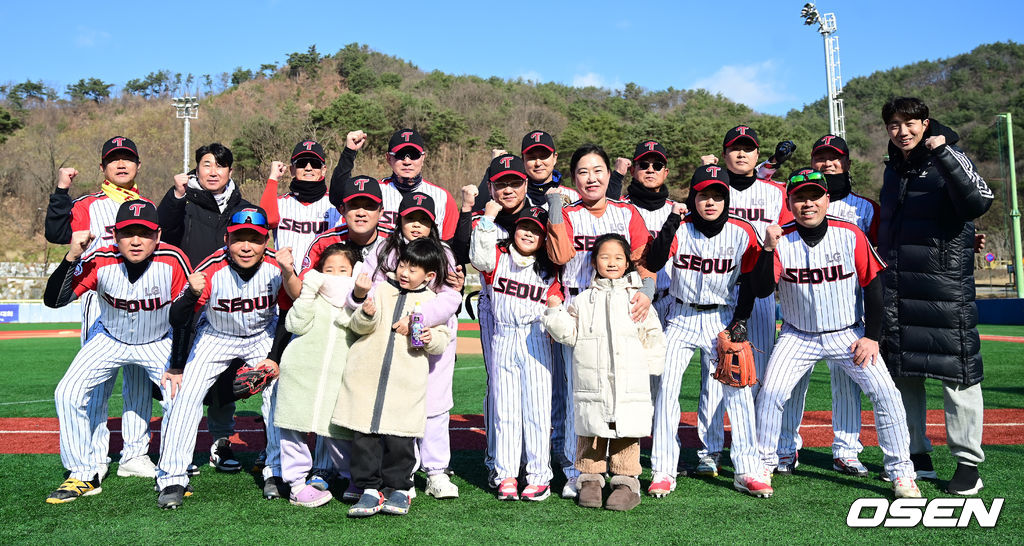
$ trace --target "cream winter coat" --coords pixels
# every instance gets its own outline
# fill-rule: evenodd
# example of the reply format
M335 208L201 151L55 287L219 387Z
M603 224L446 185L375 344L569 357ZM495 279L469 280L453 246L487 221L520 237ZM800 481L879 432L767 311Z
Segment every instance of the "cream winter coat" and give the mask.
M590 287L577 296L566 311L563 307L548 309L542 318L543 325L555 341L573 347L572 376L576 435L609 438L637 438L651 435L653 408L650 387L650 375L661 375L665 364L666 342L657 313L652 307L643 323L633 323L630 313L630 301L642 285L640 276L634 272L621 279L595 279Z
M285 324L288 331L298 336L289 343L281 358L281 374L278 380L275 425L282 428L337 438L348 437L341 428L330 423L337 401L349 347L358 337L347 329L353 312L344 306L338 307L330 303L318 292L324 281L324 274L312 269L305 276L300 295L286 315ZM355 279L344 279L351 285Z
M413 312L415 303L420 302L421 308L431 304L436 295L424 285L415 290L401 290L393 279L375 284L373 298L377 310L371 318L361 308L354 313L349 324L350 330L361 337L352 344L342 378L342 383L332 420L334 424L367 434L380 434L407 437L423 437L426 421L426 389L429 366L427 354L441 354L451 339L448 328L444 326L430 328L431 341L422 348L411 347L409 335L401 335L391 330L390 325Z

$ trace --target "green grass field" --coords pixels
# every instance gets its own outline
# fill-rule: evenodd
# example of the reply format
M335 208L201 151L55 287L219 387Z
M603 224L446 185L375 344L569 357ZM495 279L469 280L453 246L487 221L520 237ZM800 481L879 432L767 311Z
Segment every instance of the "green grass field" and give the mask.
M624 514L578 508L570 501L553 497L542 503L499 503L487 489L481 451L455 451L452 464L463 497L453 501L438 501L422 494L423 479L416 480L421 492L408 517L377 516L368 520L347 520L345 503L335 502L315 510L262 500L257 479L248 474L220 475L207 466L193 481L196 492L179 511L167 512L157 510L151 481L109 475L100 494L65 505L48 505L43 500L63 479L58 455L0 455L0 543L101 542L120 544L171 541L241 543L300 539L309 543L386 541L452 543L512 542L679 543L718 544L732 542L801 543L959 543L981 539L991 544L1018 543L1023 526L1021 473L1024 445L988 445L982 473L986 486L981 495L988 506L993 498L1006 498L998 526L982 530L974 523L969 529L848 529L845 522L849 506L858 497L892 497L889 485L876 479L845 478L832 471L829 448L803 449L798 473L775 479L776 495L770 499L753 499L732 490L732 468L726 459L723 474L715 479L680 479L678 490L662 500L645 497L637 510ZM78 348L78 338L0 341L0 417L54 417L53 389ZM1018 371L1024 344L984 341L985 372L985 408L1024 408L1024 385ZM485 376L480 356L460 356L456 368L454 413L481 413ZM955 465L946 446L937 446L933 456L941 480L918 482L925 497L939 497ZM816 367L807 401L807 410L830 410L827 367ZM697 366L690 366L683 380L682 411L696 411ZM881 451L868 446L861 458L875 474L881 467ZM982 327L982 334L1024 335L1024 327ZM929 409L943 406L937 382L929 382ZM240 415L256 415L259 408L255 399L239 404ZM115 395L110 405L112 415L120 414L120 398ZM255 455L247 452L240 457L248 467ZM684 450L683 459L695 460L694 450ZM557 476L553 485L558 492L563 482ZM204 462L206 454L198 453L195 461ZM56 329L76 325L46 325Z

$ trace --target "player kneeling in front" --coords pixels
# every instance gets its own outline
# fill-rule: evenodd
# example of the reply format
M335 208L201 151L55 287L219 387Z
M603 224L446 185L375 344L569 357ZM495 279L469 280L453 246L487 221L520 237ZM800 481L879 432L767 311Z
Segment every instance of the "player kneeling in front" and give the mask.
M193 314L205 310L199 321L194 342L184 364L179 356L189 348L177 346L179 336L175 336L174 362L164 377L172 402L163 420L157 485L160 490L158 506L172 510L182 504L189 478L186 471L193 458L197 428L201 420L203 399L218 377L236 357L242 359L251 367L271 367L273 378L279 374L277 363L266 358L272 351L277 323L277 302L282 292L281 269L272 250L268 249L268 226L266 215L257 208L245 208L234 214L229 221L225 241L227 245L207 258L188 279L188 289L182 291L171 306L171 323L176 328L187 328L192 322ZM273 420L275 380L263 392L262 412L267 428L266 465L263 469L265 498L272 499L286 495L281 477L279 432Z
M892 478L896 497L920 497L909 455L909 435L902 398L878 352L881 323L881 285L878 275L885 267L872 248L865 234L854 224L826 215L829 202L824 176L817 171L801 170L789 179L787 197L796 221L781 227L774 225L767 228L763 252L774 252L774 273L751 277L756 292L759 282L777 286L783 321L782 330L771 356L756 403L758 442L763 464L770 469L779 463L777 450L783 406L790 397L797 381L821 358L849 375L868 396L874 406L878 441L884 455L885 470ZM863 289L864 323L860 322L855 301Z
M670 294L674 301L667 311L667 359L655 400L653 443L651 459L653 476L648 492L653 497L664 497L675 489L680 450L678 431L680 410L679 396L682 377L696 348L701 350L700 404L702 408L715 399L727 409L732 427L731 458L735 468L734 487L739 491L758 497L771 497L770 481L759 460L755 436L754 398L751 387L757 382L752 350L746 340L746 322L754 305L754 298L771 295L771 287L766 287L762 293L755 294L748 280L756 266L770 272L772 261L762 254L760 239L752 225L744 219L729 214L730 198L727 170L715 165L705 165L697 169L692 178L686 205L677 204L649 249L646 266L651 270L660 270L668 259L672 259ZM747 364L746 372L727 369L729 355L721 354L717 369L714 364L716 353L722 353L731 342L747 345L739 365ZM708 407L700 412L702 420L721 411L719 407ZM707 449L706 424L697 431L703 446ZM680 215L686 207L693 211L683 219ZM726 329L732 340L719 337Z
M93 334L82 347L57 387L55 397L60 426L60 451L63 465L69 470L68 479L46 499L52 504L71 502L79 497L99 494L102 468L94 462L91 428L86 408L90 399L106 381L115 376L121 367L135 365L143 369L154 383L158 384L167 367L171 346L169 315L170 302L185 286L190 264L178 248L160 242L157 209L150 201L131 200L119 205L114 228L115 245L100 248L82 258L93 237L87 229L73 233L68 254L48 280L43 303L54 308L65 306L87 291L94 290L98 296L100 312Z

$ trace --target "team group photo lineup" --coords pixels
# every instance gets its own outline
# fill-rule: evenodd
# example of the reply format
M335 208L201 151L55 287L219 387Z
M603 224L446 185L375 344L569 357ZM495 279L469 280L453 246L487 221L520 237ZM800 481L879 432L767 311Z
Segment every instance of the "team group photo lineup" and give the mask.
M204 502L201 473L242 471L236 435L236 401L258 399L263 431L253 480L239 480L236 494L312 508L343 501L350 518L408 514L418 494L458 504L461 488L453 468L452 415L460 325L477 325L486 375L482 432L487 448L473 464L486 470L486 487L497 501L574 502L580 507L624 511L674 495L684 479L722 480L751 503L788 494L777 478L801 467L803 408L816 362L826 362L831 387L832 472L853 480L885 480L894 499L921 497L920 480L943 480L948 496L975 496L982 490L983 371L974 285L975 256L986 244L973 223L989 209L995 196L938 112L914 96L891 96L877 113L877 131L889 139L880 194L861 195L851 174L851 145L839 134L821 134L809 149L759 139L757 123L717 118L720 139L706 141L698 164L679 164L654 133L639 141L628 157L613 157L597 142L560 150L557 136L538 126L522 135L520 149L494 149L475 179L442 185L423 178L424 166L438 161L417 127L400 127L378 139L358 127L345 128L331 150L311 136L275 152L258 203L247 201L232 175L237 153L218 141L194 146L188 170L168 180L135 181L147 157L145 137L120 133L95 144L99 166L60 167L45 215L45 239L68 250L46 282L43 302L50 308L81 305L81 346L55 389L60 459L46 503L63 504L102 493L109 473L152 481L154 509L177 509ZM925 380L941 383L948 448L956 464L951 476L936 472L927 427ZM862 394L869 400L882 461L880 473L862 463ZM681 441L681 392L697 398L695 460ZM121 453L112 452L109 401L122 377ZM382 176L359 154L382 153L390 170ZM670 191L669 172L685 183Z

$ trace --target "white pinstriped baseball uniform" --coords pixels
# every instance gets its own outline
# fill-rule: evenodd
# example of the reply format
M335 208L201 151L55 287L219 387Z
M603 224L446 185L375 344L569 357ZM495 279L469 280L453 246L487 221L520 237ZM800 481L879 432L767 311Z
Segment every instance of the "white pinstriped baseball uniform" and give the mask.
M227 248L221 248L197 267L196 272L206 272L206 285L195 306L195 312L202 311L191 350L184 369L180 388L163 420L158 480L159 489L172 485L187 485L189 479L186 473L187 466L192 462L196 441L196 432L203 413L203 399L220 374L238 357L251 367L266 358L273 342L277 320L277 301L283 293L280 267L275 258L273 250L268 249L255 274L246 281L231 267ZM265 422L267 436L265 476L280 476L280 454L279 429L274 425L275 393L277 383L275 379L262 393L263 403L261 409Z
M121 461L127 461L149 453L149 423L152 413L152 393L150 380L142 369L134 366L125 366L123 370L122 398L123 404L121 427L123 443ZM84 195L72 202L70 223L72 232L87 230L95 237L86 250L86 254L103 247L115 244L114 227L120 203L102 191ZM91 396L87 410L93 430L93 453L103 465L109 462L110 433L107 425L108 413L108 402L116 383L116 373L102 387L97 396ZM95 293L91 291L80 295L80 305L82 313L81 342L84 347L100 314L100 307Z
M78 296L92 290L97 294L100 314L89 339L76 356L58 385L55 394L56 408L60 423L61 459L73 478L88 481L98 474L105 463L95 451L91 418L87 413L87 405L105 382L116 375L118 369L132 365L140 367L152 383L158 384L167 366L171 348L170 327L168 316L170 303L186 284L189 265L183 253L172 245L160 242L143 274L132 283L124 266L125 259L115 246L101 247L76 263L64 286ZM150 390L146 388L147 403Z
M793 219L786 203L785 185L760 178L743 191L730 187L730 213L747 219L753 226L763 240L766 227L773 223L783 225ZM775 314L775 294L756 299L748 324L749 340L755 348L754 357L758 378L763 378L767 363L775 343L776 327ZM797 400L794 396L785 410L780 443L780 453L784 455L794 455L802 445L798 430L802 418L803 400ZM719 413L710 427L711 433L708 438L707 447L713 452L720 452L724 438L724 422L720 421L723 414ZM752 387L755 398L760 387L758 383ZM802 379L803 393L810 378Z
M761 247L760 237L749 222L731 215L719 234L709 238L697 229L690 214L680 224L671 243L668 266L673 269L669 293L673 302L669 310L665 367L656 396L651 460L653 472L675 476L680 452L678 430L680 419L679 394L683 375L695 350L701 350L701 379L698 418L698 435L705 445L698 453L700 457L711 453L705 442L713 416L724 421L724 410L728 409L732 430L731 458L738 474L755 474L759 468L755 431L754 400L751 388L731 388L710 377L715 370L717 336L732 320L738 293L735 287L741 274L752 271Z
M909 459L909 435L902 398L880 356L872 363L862 367L853 363L852 344L865 334L856 302L862 288L871 282L885 266L862 231L853 224L834 217L827 217L828 226L823 238L813 248L803 241L794 222L783 227L783 235L775 250L775 274L784 325L770 360L756 404L759 451L765 466L773 470L778 464L778 440L784 403L791 395L796 384L817 361L825 359L849 375L866 392L874 407L879 443L884 455L885 470L894 478L915 478L913 466Z
M580 200L562 209L566 232L575 252L574 256L562 267L562 283L565 295L564 306L568 306L578 294L590 286L595 276L590 257L594 242L599 236L610 233L617 233L623 235L634 251L648 244L651 237L639 213L632 204L612 199L606 199L607 203L603 214L598 218ZM565 435L564 456L568 466L562 469L568 479L580 476L575 464L577 447L572 394L566 397ZM566 389L569 394L573 392L571 364L573 360L573 348L562 344L561 353L565 368Z
M454 199L448 191L437 185L422 179L411 192L423 193L431 197L435 204L435 224L439 227L441 240L448 241L454 236L458 221L459 211ZM391 178L380 179L380 187L383 200L383 212L379 221L380 225L393 231L396 227L399 216L398 210L403 196L406 192L399 190L393 183Z
M341 225L325 232L315 238L306 252L299 269L300 277L307 271L317 265L324 250L334 244L349 241L349 231L347 226ZM372 271L376 269L378 251L380 246L391 233L391 230L378 226L376 230L377 234L373 242L359 249L363 260L365 270Z
M521 256L514 248L496 247L499 228L487 218L474 232L471 247L471 260L482 272L484 289L491 304L493 336L489 339L495 361L491 366L493 375L488 380L495 385L489 394L493 400L496 481L518 477L521 463L525 460L527 483L534 485L548 485L552 477L550 461L550 442L552 394L551 370L553 347L540 322L548 297L555 295L561 297L561 287L556 278L546 278L535 271L533 258Z
M673 300L667 297L671 280L671 268L669 263L662 270L657 272L655 299L653 304L661 319L663 328L667 327L667 314ZM655 238L671 212L675 202L667 199L665 205L658 209L653 211L634 205L636 210L640 215L652 238ZM624 198L625 202L632 203L628 195Z
M863 449L859 436L862 423L861 416L861 389L852 378L830 362L829 366L832 397L832 418L834 437L833 446L833 458L856 458ZM843 219L855 224L865 233L872 244L877 240L878 218L877 213L879 206L872 200L852 192L840 200L830 201L828 215ZM803 404L806 394L808 381L801 381L794 391L792 399L800 402L798 414L803 414ZM858 296L857 301L858 316L863 314L863 300Z
M332 227L329 223L329 210L335 210L327 195L316 201L309 203L304 203L297 199L289 193L278 197L277 202L279 221L273 231L274 237L274 247L279 249L287 247L291 248L293 256L304 256L316 238Z

